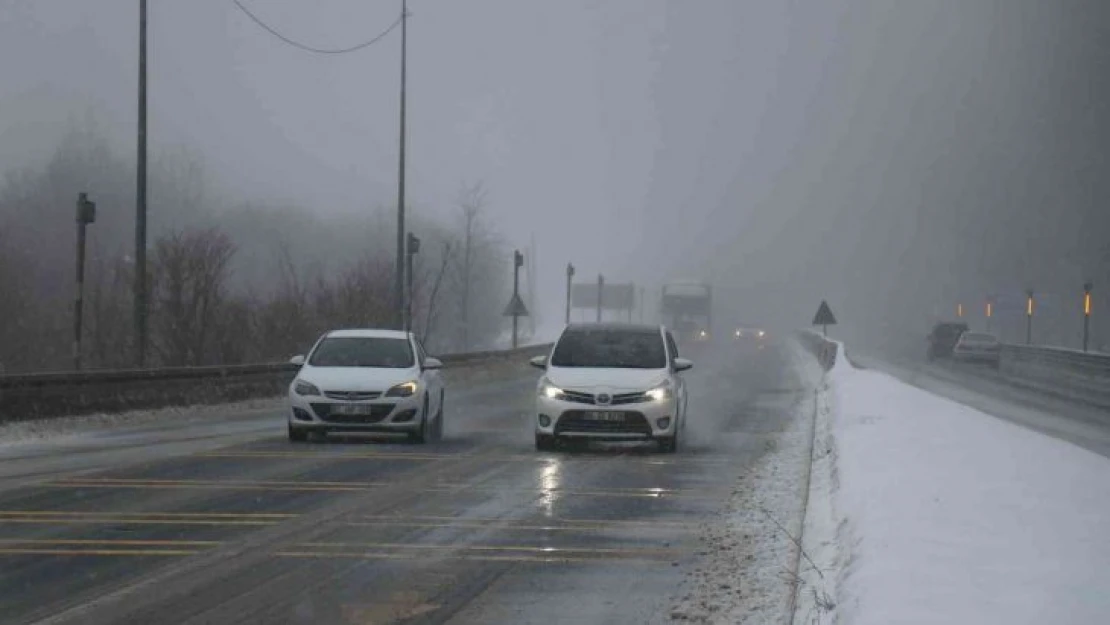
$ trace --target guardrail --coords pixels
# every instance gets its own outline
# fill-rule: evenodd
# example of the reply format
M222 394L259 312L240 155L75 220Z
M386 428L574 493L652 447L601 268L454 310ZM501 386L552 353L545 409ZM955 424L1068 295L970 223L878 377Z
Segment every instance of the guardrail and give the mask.
M177 406L222 403L282 394L298 372L299 366L287 363L163 368L155 369L64 372L0 375L0 423L43 418ZM548 352L551 344L542 344L512 350L488 351L440 356L446 369L474 366L500 360L528 357Z
M1001 349L999 365L999 371L1005 375L1009 381L1047 394L1104 408L1110 409L1110 355L1081 352L1058 348L1035 346L1004 344Z
M835 365L839 350L839 344L833 341L830 341L814 331L804 330L798 333L798 337L801 344L813 355L826 372L832 369Z

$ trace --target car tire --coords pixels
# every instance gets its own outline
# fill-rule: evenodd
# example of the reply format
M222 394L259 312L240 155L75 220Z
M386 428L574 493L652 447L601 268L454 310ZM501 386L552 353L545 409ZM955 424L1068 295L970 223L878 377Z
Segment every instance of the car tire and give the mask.
M291 442L307 442L309 432L302 428L295 428L290 423L287 427L288 440Z
M659 450L663 453L676 453L678 450L680 437L679 435L677 427L675 432L672 436L661 438L658 441Z
M537 433L535 436L535 447L537 451L554 451L557 446L557 440L553 435L541 434Z
M443 439L445 427L444 417L445 413L445 392L441 390L441 394L439 408L435 422L434 433L434 438L438 441Z
M430 423L428 412L429 403L427 397L425 397L421 414L421 421L418 432L414 432L409 435L410 441L416 444L423 444L427 443L434 433L429 427Z

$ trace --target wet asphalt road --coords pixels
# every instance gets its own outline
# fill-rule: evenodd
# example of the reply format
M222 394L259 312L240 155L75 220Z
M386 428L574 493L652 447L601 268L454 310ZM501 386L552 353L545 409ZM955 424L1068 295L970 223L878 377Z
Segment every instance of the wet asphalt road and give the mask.
M736 477L755 460L807 389L796 367L798 351L773 343L761 350L725 346L691 353L696 368L688 374L691 412L686 439L678 455L660 455L653 447L600 446L549 453L534 452L528 415L537 372L522 365L519 375L466 388L449 387L446 439L428 446L356 439L289 444L281 416L256 416L236 424L219 445L228 427L199 423L174 435L204 443L174 450L152 447L164 434L155 428L126 440L128 450L147 441L157 455L137 461L132 452L117 454L126 465L88 470L64 453L39 452L33 472L0 478L0 620L4 623L618 623L665 622L686 571L697 563L697 524L726 503ZM0 477L6 464L24 461L0 457Z

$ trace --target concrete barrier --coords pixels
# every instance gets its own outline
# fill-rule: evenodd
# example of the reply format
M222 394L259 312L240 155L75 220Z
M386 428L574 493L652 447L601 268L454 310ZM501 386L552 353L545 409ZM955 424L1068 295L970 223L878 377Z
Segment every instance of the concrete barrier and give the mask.
M164 368L157 369L45 373L0 375L0 423L43 418L200 404L214 404L282 394L299 370L298 366L286 363L244 365ZM551 344L507 350L448 355L440 357L447 370L473 367L509 359L518 359L522 362L527 358L549 352Z

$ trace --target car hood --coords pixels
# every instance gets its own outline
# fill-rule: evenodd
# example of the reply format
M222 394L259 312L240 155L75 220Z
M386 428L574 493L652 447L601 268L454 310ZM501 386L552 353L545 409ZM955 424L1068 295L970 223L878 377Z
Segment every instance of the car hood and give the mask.
M563 388L579 389L647 390L663 382L668 376L668 371L664 369L595 368L577 367L550 367L547 372L547 377L553 385Z
M419 378L418 368L401 369L353 367L313 367L305 365L296 377L318 387L324 391L384 391L395 385Z

